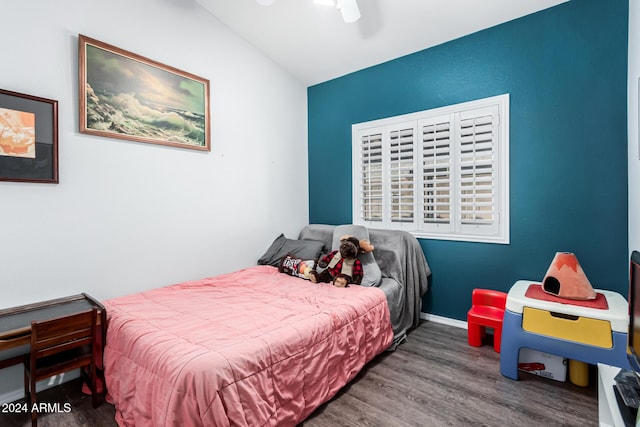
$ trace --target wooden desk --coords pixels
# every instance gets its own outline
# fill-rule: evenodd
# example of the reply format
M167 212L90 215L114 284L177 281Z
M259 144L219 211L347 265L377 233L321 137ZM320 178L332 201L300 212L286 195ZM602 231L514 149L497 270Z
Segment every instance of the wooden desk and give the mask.
M106 333L106 310L102 304L87 294L81 294L15 307L0 310L0 369L21 363L30 350L30 344L31 322L35 320L45 320L81 312L97 307L99 311L100 334L98 333L100 350L98 354L102 355L102 349ZM97 359L97 367L102 369L102 358Z

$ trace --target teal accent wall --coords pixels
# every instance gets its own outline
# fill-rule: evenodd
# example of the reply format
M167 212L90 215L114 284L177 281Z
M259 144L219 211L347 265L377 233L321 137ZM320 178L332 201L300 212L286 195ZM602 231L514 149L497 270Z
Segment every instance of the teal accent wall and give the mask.
M506 291L519 278L541 281L556 251L574 251L594 287L619 292L626 297L628 268L627 195L627 78L628 0L573 0L552 8L308 88L308 111L310 223L352 223L351 178L351 124L448 105L506 93L510 93L510 222L511 244L505 245L419 239L432 271L430 288L423 300L423 311L465 321L473 288L488 288Z

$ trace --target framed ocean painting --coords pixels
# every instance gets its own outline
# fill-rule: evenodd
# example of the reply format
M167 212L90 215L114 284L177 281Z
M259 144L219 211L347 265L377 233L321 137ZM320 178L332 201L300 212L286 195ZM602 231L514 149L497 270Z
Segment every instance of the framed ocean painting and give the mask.
M79 34L79 57L80 133L204 151L210 151L209 80Z

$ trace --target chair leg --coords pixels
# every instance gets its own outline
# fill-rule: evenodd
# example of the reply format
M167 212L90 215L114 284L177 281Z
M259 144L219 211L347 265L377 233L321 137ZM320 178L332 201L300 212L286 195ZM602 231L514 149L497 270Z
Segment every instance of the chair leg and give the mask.
M36 395L36 384L35 377L31 374L30 383L30 404L29 408L31 412L32 427L37 427L37 417L38 415ZM36 410L33 409L36 408Z
M101 396L99 395L97 387L97 375L95 363L81 368L81 376L85 385L88 387L91 393L92 403L93 408L97 408L102 402Z
M92 405L94 409L99 405L98 394L98 392L96 384L96 367L95 363L91 363L90 368L91 369L90 378L91 383L90 387L92 394Z
M482 345L482 337L484 334L484 327L476 323L468 322L468 343L470 346L474 346L478 347Z

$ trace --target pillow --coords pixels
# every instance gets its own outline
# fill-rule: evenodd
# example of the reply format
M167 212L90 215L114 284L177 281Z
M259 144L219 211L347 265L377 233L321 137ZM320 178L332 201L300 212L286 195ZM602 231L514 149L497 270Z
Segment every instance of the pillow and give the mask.
M286 238L284 234L280 234L273 242L267 250L257 262L260 265L269 265L277 267L283 257L289 254L293 255L304 260L314 260L326 249L324 243L320 241L310 240L295 240Z
M361 285L364 286L378 286L382 277L381 270L374 257L373 252L366 253L359 253L358 258L362 263L364 274ZM351 235L361 240L369 240L369 234L367 228L363 226L349 224L336 226L334 229L332 245L332 250L336 250L339 249L340 243L340 237L347 235Z

